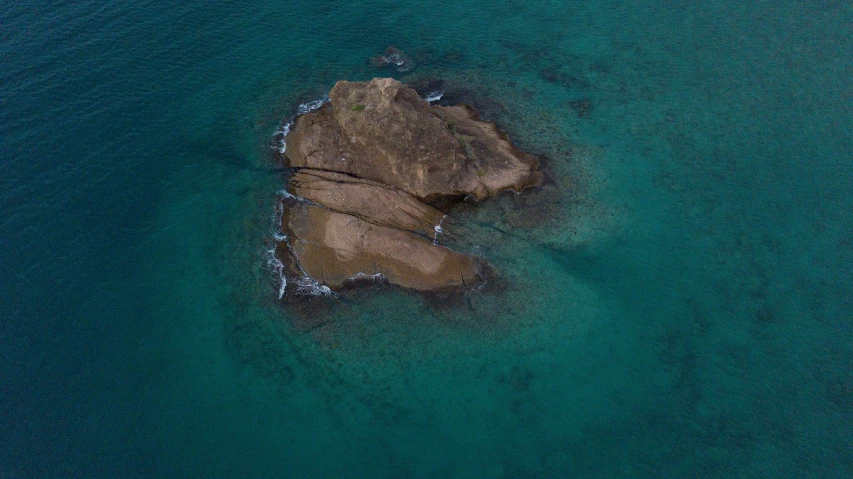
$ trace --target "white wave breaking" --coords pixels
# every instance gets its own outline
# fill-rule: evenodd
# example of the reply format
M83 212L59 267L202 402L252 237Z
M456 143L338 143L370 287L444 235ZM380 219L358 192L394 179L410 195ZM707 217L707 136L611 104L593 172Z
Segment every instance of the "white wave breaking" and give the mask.
M323 96L322 98L304 103L300 104L297 108L297 116L306 114L316 110L322 107L326 103L330 101L329 96Z
M285 139L293 127L294 123L296 117L312 112L320 108L326 103L330 101L328 96L324 96L321 98L303 103L298 106L295 115L288 118L286 120L274 133L274 142L273 149L276 149L279 153L284 154L286 150L286 143Z
M273 273L274 278L277 283L278 299L282 299L286 292L288 283L285 271L285 266L278 258L275 253L279 244L283 242L289 248L289 239L287 235L281 233L281 221L284 206L281 200L286 199L292 199L302 203L312 204L311 202L301 197L294 195L285 189L281 189L276 193L279 199L276 203L273 221L274 230L273 235L274 243L272 247L265 252L267 265ZM306 102L299 105L296 110L296 114L286 119L274 133L274 147L279 153L284 154L287 146L285 139L293 127L296 117L316 111L330 101L328 95L321 98ZM313 296L327 296L335 294L328 286L321 284L309 276L297 263L300 269L301 275L295 278L291 278L293 292L298 295Z
M278 299L282 299L285 293L287 282L286 276L284 272L285 268L283 264L276 255L276 249L279 243L287 240L287 236L280 233L281 227L281 221L284 206L281 201L276 201L274 213L271 221L274 227L274 231L273 235L274 241L273 245L265 252L266 262L271 271L278 286Z
M308 204L314 204L314 203L302 197L295 195L291 193L285 189L277 190L277 196L282 199L291 199L301 203ZM280 200L277 204L276 214L280 220L283 211L283 205Z
M266 251L267 265L272 271L278 283L278 300L282 299L285 293L287 285L287 280L284 271L284 265L277 257L275 254L277 243L273 247Z
M440 100L443 96L444 92L443 90L436 90L430 92L425 95L424 99L428 102L432 102Z
M288 236L276 232L274 245L265 252L266 264L273 274L273 278L277 286L277 294L279 300L283 299L287 291L288 283L287 276L285 273L285 265L281 262L276 255L276 250L279 244L284 241L289 249ZM334 292L327 286L321 284L309 276L297 263L300 269L300 275L291 279L292 286L291 290L293 294L304 296L333 296Z
M397 52L393 52L382 56L383 62L387 65L393 65L397 71L402 72L406 72L411 70L411 65L401 53Z
M273 148L283 155L286 150L286 143L285 139L294 124L294 120L290 120L281 126L275 131L274 136L275 139Z
M439 223L439 224L434 227L434 233L433 244L438 244L438 236L443 233L443 229L441 225L443 224L443 222L447 216L448 215L444 215L441 219Z
M334 294L328 286L321 284L306 274L303 273L303 275L295 279L294 282L296 286L296 294L307 296L330 296Z

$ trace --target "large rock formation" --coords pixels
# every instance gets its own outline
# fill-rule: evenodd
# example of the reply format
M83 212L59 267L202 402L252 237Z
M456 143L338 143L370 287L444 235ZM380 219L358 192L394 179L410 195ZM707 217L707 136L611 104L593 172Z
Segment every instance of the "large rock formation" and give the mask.
M362 277L385 276L392 284L423 291L473 284L480 270L476 260L435 243L445 214L427 204L442 197L474 196L478 201L507 190L519 192L542 181L535 157L516 149L495 124L481 120L476 110L468 106L432 106L413 90L393 79L374 79L368 82L337 82L330 94L330 104L297 118L287 138L286 161L295 170L289 181L289 191L303 201L289 201L282 217L282 233L287 236L290 254L301 272L334 290Z

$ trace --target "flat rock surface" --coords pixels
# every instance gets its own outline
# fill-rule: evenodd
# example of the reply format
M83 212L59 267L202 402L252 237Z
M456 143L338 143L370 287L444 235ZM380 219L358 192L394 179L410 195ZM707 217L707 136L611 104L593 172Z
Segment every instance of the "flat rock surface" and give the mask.
M291 251L305 272L318 282L335 289L345 286L348 281L381 275L393 284L412 289L424 291L475 284L478 270L476 262L468 256L451 251L411 232L391 227L379 226L351 215L335 212L319 206L298 204L289 208L283 230L291 236Z

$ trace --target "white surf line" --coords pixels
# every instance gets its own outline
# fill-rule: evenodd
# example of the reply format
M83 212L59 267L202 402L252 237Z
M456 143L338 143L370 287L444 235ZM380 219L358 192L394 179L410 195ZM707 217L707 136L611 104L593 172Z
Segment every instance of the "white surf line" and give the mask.
M426 94L424 98L427 102L432 102L437 101L441 99L445 91L441 90L435 90Z
M324 96L319 99L314 100L300 104L295 115L287 118L285 122L275 131L273 137L279 139L273 143L272 148L280 152L278 153L284 154L287 146L284 138L289 134L294 124L296 117L312 112L320 108L326 103L330 101L328 96Z
M437 239L440 234L443 233L443 229L441 225L447 216L448 215L444 215L441 219L438 225L434 227L434 234L433 243L434 245L438 244L438 243Z

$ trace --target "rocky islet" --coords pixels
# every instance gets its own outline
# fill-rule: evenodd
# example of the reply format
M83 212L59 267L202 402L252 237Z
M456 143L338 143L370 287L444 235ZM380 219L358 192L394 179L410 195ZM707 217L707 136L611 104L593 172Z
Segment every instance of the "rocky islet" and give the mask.
M286 137L285 163L292 169L282 211L281 232L286 238L275 252L287 272L303 281L307 278L334 291L365 278L385 277L390 283L413 290L431 291L475 285L481 273L480 260L452 250L436 242L445 214L433 205L444 199L471 197L480 201L506 191L519 192L542 183L537 158L516 148L494 123L482 120L476 110L468 105L440 106L428 103L411 88L391 78L377 78L367 82L339 81L329 93L329 103L316 110L297 117Z

